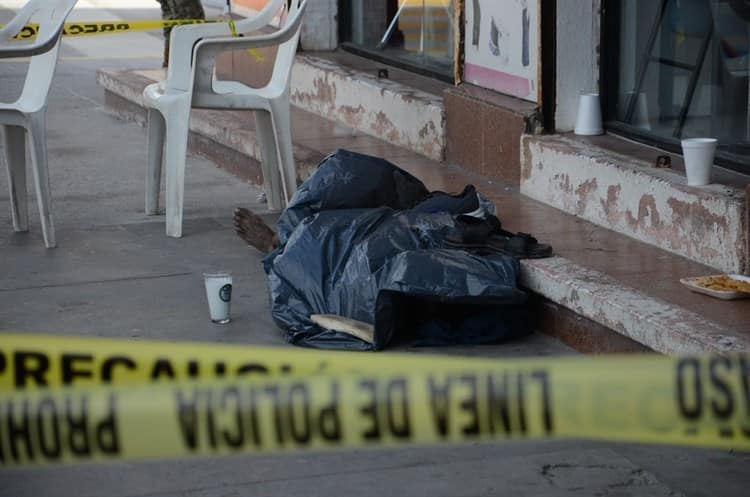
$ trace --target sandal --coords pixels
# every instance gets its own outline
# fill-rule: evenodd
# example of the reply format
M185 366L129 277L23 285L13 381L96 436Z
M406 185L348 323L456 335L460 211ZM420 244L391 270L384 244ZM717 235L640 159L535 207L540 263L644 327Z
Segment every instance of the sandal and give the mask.
M536 238L529 234L520 232L515 234L505 232L500 235L490 235L484 243L458 241L454 239L449 239L443 240L447 248L460 249L485 254L492 253L512 256L520 259L529 258L544 258L552 256L552 247L547 244L540 244Z
M544 258L552 256L552 247L548 244L542 244L533 236L524 232L519 232L510 237L491 236L488 242L491 247L502 253L520 258Z

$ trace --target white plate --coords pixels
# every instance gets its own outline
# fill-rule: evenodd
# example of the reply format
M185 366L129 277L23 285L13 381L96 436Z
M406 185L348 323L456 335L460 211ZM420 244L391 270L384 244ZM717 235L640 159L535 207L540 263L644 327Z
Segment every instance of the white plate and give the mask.
M723 276L718 274L716 275L705 276L699 277L681 278L680 282L694 292L703 294L725 300L733 300L750 298L750 293L735 291L723 291L707 288L696 284L696 281L708 277ZM750 277L733 274L726 275L731 279L733 279L748 282L750 282Z

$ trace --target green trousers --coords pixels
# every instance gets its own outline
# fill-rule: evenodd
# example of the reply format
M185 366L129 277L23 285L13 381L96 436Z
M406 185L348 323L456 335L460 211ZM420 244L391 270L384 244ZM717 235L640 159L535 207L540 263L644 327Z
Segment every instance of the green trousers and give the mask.
M205 19L205 13L201 4L200 0L158 0L160 4L163 20L186 19ZM169 56L169 47L171 27L165 27L163 31L165 41L163 66L167 67Z
M183 19L205 19L205 13L201 4L200 0L158 0L161 6L162 19L166 20ZM169 34L172 28L164 28L165 41L168 43L169 39Z

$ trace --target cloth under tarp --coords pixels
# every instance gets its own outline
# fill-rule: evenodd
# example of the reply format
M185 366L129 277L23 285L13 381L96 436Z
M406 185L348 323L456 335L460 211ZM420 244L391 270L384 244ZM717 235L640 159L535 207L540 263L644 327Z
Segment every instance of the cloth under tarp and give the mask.
M518 261L512 257L497 255L481 256L446 248L443 243L446 237L460 237L466 217L483 219L494 215L494 206L469 186L459 195L453 196L440 192L429 192L422 182L386 160L339 149L323 160L313 175L303 183L278 221L279 248L266 257L264 265L269 280L272 318L286 333L287 340L294 344L319 348L364 350L381 349L395 341L428 345L478 343L496 343L530 332L526 293L517 288ZM331 314L375 325L374 345L347 334L321 328L309 319L312 314Z

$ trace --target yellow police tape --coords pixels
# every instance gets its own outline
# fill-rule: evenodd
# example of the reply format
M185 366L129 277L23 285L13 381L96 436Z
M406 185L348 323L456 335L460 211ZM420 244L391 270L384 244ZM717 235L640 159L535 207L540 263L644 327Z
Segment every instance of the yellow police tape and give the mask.
M283 348L57 337L21 334L0 334L0 466L202 456L270 452L554 438L576 438L728 448L750 451L750 355L670 357L651 355L587 358L486 359L414 354L377 354L311 351Z
M63 36L72 37L89 36L107 34L121 34L130 32L134 32L154 30L169 27L192 24L198 24L220 22L226 22L226 20L220 19L180 19L178 20L140 20L92 21L70 22L64 24L63 32ZM14 38L16 40L33 40L38 36L39 24L31 23L27 23Z
M153 30L184 25L223 22L227 22L233 36L238 36L233 20L229 19L180 19L176 20L138 20L96 21L69 22L64 24L63 37L75 37L99 35L120 34ZM27 23L13 39L19 41L36 39L39 29L39 24ZM265 60L256 49L248 50L259 63ZM0 23L0 28L4 27Z

